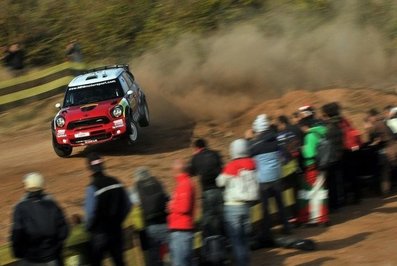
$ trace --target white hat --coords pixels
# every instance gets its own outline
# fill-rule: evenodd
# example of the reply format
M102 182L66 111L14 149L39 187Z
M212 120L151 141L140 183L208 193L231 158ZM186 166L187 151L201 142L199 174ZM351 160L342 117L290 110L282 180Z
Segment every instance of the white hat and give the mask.
M234 140L230 145L230 155L233 160L235 159L247 157L249 156L248 145L248 141L244 139L236 139L238 140Z
M269 127L269 122L266 114L260 114L262 115L258 115L253 123L252 127L254 131L254 132L258 133L266 131Z
M30 192L42 190L44 187L44 180L43 176L39 173L35 172L32 172L24 176L23 182L25 186L25 190Z

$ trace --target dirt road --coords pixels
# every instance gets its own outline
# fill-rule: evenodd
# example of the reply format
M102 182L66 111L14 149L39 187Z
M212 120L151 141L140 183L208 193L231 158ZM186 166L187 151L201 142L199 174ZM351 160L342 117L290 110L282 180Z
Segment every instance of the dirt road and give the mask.
M166 185L170 191L175 183L168 168L174 159L182 157L189 158L192 152L190 145L192 139L198 136L208 138L211 147L219 150L227 157L228 145L232 139L240 136L255 114L269 110L276 114L274 106L285 106L280 108L290 113L298 104L305 103L311 99L318 103L328 100L330 93L326 91L322 94L295 93L288 96L295 101L286 98L261 104L237 119L223 123L216 121L196 121L188 116L177 107L164 100L152 105L153 122L151 127L143 131L143 137L140 143L134 146L127 146L122 142L115 142L104 145L76 149L71 158L65 159L58 158L52 150L49 127L49 122L54 111L53 106L58 97L32 104L0 115L0 233L0 245L8 240L13 205L23 196L22 176L31 171L41 171L47 179L47 189L60 203L69 217L77 212L81 214L85 187L89 182L89 172L86 167L84 156L88 151L94 150L104 155L108 172L122 180L127 186L131 184L132 170L139 166L146 165L152 168L154 172ZM318 242L318 251L308 252L280 249L264 249L254 252L254 265L397 265L397 253L394 248L397 244L397 196L382 200L375 198L364 200L360 206L347 206L332 217L333 226L329 228L314 228L298 229L294 232L301 237L310 237ZM347 110L354 116L361 117L358 111L363 105L363 97L355 97L346 98L347 92L336 94L334 90L333 95L357 104ZM383 100L373 96L374 105L397 101L396 97L385 95ZM164 117L165 110L170 115L168 118ZM296 97L301 97L300 102Z

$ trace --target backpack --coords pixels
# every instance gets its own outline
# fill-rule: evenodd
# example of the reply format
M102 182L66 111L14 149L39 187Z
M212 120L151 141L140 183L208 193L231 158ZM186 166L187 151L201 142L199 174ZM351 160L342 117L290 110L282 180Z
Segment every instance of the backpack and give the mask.
M234 201L255 201L259 200L259 184L257 178L257 173L255 170L251 170L241 169L239 172L237 177L231 179L230 182L229 188Z
M360 147L362 144L360 133L357 129L353 128L349 122L343 119L340 125L343 132L344 148L351 151L356 149Z
M202 257L205 262L210 264L211 265L222 265L222 264L227 258L227 245L225 237L221 235L213 235L215 236L211 236L204 238L203 242L202 251Z
M153 177L143 180L137 182L137 189L139 196L143 212L143 216L145 221L150 221L158 219L162 219L166 217L166 206L168 198L163 189L160 183Z
M316 148L316 154L315 159L317 166L318 170L324 170L329 166L331 157L331 149L332 151L331 143L327 137L315 132L315 134L319 137L319 141Z

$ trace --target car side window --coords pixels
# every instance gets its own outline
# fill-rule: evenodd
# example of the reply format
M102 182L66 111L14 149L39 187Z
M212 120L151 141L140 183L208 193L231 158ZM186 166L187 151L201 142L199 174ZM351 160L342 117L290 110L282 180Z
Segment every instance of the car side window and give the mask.
M124 94L126 94L129 89L130 89L130 87L127 81L126 80L123 76L119 76L121 77L119 78L121 86L123 90Z
M128 85L129 89L134 89L133 81L131 79L128 75L124 72L122 76L126 81Z

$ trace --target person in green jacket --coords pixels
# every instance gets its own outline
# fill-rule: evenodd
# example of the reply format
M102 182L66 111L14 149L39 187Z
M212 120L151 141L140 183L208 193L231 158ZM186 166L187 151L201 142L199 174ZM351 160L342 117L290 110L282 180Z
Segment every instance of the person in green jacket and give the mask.
M298 219L298 223L303 224L323 224L327 225L329 221L327 204L328 196L327 190L324 189L325 181L324 172L319 170L316 163L317 148L321 139L326 137L327 128L314 118L314 114L301 118L300 125L302 130L305 134L304 141L302 148L301 154L304 166L304 174L300 183L300 189L298 195L299 212Z

